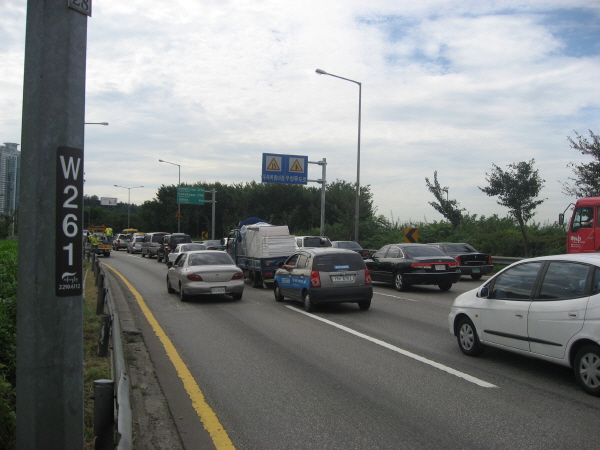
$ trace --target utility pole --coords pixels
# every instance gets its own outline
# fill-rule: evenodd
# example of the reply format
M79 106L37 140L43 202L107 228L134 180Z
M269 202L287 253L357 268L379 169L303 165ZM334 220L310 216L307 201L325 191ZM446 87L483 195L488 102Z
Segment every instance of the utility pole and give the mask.
M22 170L27 176L21 177L19 219L19 267L17 313L17 449L82 449L84 440L83 383L83 170L87 18L91 13L91 0L27 0L27 7L22 128Z

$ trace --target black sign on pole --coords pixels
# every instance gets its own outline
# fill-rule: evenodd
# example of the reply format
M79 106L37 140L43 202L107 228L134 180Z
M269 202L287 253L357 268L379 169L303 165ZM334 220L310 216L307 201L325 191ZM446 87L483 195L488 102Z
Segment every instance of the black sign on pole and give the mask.
M83 150L69 147L62 146L57 148L56 199L56 245L55 294L59 297L68 297L83 294L83 224L79 222L83 217Z

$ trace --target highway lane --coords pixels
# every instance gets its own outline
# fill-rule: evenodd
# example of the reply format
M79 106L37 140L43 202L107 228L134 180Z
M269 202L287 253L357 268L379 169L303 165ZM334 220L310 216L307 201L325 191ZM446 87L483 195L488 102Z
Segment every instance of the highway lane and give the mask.
M372 308L366 312L351 304L329 305L308 316L297 302L275 303L271 291L246 286L243 300L237 302L226 297L181 303L176 295L166 293L166 268L162 263L115 251L111 258L101 259L125 276L141 295L181 355L237 449L297 449L500 448L597 448L600 401L579 390L569 369L490 348L480 359L463 356L447 329L447 315L454 296L481 284L465 277L447 293L434 287L416 287L401 294L386 284L376 284ZM184 414L190 437L199 424L185 404L189 399L177 392L169 400L175 410ZM194 438L183 436L187 448L193 448ZM156 370L169 371L166 364ZM179 383L171 377L168 385Z

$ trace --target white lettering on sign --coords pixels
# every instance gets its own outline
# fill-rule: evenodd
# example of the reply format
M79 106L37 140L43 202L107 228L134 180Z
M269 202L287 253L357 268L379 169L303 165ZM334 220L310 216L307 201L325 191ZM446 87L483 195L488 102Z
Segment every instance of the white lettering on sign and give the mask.
M76 296L82 294L83 268L83 236L81 230L81 226L83 215L83 203L82 199L83 183L83 150L67 147L58 147L57 152L56 183L56 253L55 292L58 297Z

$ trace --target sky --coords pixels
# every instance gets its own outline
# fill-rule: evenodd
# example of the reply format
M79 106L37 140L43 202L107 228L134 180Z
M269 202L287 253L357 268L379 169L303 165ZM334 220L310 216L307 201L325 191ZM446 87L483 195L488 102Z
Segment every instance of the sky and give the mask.
M506 217L509 210L480 190L495 165L506 170L510 164L533 160L545 184L538 197L545 200L532 220L544 224L553 223L574 199L563 194L563 184L575 175L568 165L592 162L571 148L567 137L600 132L600 0L318 0L277 1L273 0L127 0L94 0L87 30L86 122L109 122L109 126L85 125L85 193L139 204L155 198L160 185L177 185L180 168L159 159L180 165L182 183L217 182L225 184L261 181L263 153L307 156L310 162L327 160L327 181L357 182L359 84L314 72L318 69L360 83L360 184L370 186L377 213L393 221L440 221L444 218L428 203L435 200L425 184L437 172L439 182L469 215ZM20 143L26 8L24 0L0 0L0 142ZM321 179L321 166L309 163L308 179Z

